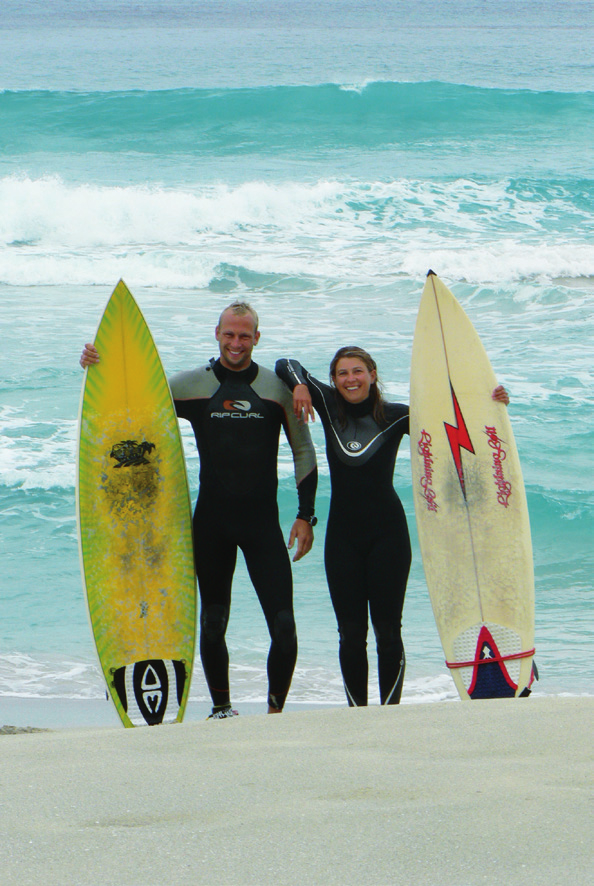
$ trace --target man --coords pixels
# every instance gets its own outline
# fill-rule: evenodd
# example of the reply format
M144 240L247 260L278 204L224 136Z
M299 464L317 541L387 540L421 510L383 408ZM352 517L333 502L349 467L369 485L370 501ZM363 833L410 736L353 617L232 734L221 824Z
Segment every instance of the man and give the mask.
M268 713L282 712L291 682L297 656L297 639L293 611L291 566L279 522L277 498L277 462L280 429L282 425L292 448L299 501L298 514L290 532L289 547L298 542L294 562L307 554L312 547L317 470L314 450L307 426L295 419L291 393L275 374L252 361L252 352L260 337L257 313L245 302L235 302L222 312L214 334L219 344L219 358L200 368L177 374L170 381L177 414L192 424L200 458L200 487L194 515L194 548L201 603L200 655L213 704L212 718L219 719L236 715L230 704L229 661L225 637L229 617L232 582L238 547L242 550L251 579L264 612L271 639L268 661ZM87 343L80 360L83 368L99 361L96 349Z

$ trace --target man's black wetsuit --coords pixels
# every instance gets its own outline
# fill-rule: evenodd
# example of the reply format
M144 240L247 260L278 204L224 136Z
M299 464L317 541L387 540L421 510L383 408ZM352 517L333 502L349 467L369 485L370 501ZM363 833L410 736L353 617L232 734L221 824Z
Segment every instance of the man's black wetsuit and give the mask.
M404 676L405 658L401 634L402 611L411 558L411 549L406 519L402 505L393 487L393 475L398 448L403 435L409 433L408 407L402 404L385 403L385 423L381 428L374 420L369 399L359 404L350 404L343 399L347 423L343 428L338 413L336 389L317 380L295 360L278 360L275 371L292 389L299 383L306 383L324 428L332 491L325 545L325 565L330 593L337 620L340 637L340 662L348 700L351 705L367 705L368 666L366 648L368 624L368 607L377 642L380 694L382 705L399 703Z
M291 564L279 522L277 499L277 462L280 430L283 426L293 452L299 501L299 515L307 519L313 515L317 480L315 454L308 430L294 418L290 393L274 373L252 362L246 371L229 371L219 361L212 360L206 366L174 376L170 382L178 416L192 422L200 459L200 489L194 515L194 546L201 601L200 654L214 706L229 705L228 655L225 636L229 615L232 582L238 546L242 550L271 634L271 645L268 660L269 706L281 710L290 686L297 655L297 640L293 613Z

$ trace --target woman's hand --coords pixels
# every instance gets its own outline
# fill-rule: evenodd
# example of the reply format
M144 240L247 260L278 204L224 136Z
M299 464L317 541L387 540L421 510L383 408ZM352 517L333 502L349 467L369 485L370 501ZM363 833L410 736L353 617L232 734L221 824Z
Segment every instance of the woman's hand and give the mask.
M298 384L293 391L293 406L295 415L298 419L308 423L310 417L315 422L315 414L311 397L307 385L303 384Z

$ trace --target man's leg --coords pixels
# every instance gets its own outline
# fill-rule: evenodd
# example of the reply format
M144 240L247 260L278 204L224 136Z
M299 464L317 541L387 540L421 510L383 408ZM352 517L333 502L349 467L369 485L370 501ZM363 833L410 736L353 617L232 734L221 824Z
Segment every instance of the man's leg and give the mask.
M194 543L197 575L201 600L200 631L200 655L207 684L215 709L230 706L229 673L229 659L225 636L229 617L232 580L236 561L237 547L213 523L212 519L194 519Z
M249 573L265 616L271 639L267 665L269 688L268 695L269 713L282 711L289 691L297 657L297 637L293 609L292 571L285 541L277 521L262 519L255 521L254 530L241 545Z

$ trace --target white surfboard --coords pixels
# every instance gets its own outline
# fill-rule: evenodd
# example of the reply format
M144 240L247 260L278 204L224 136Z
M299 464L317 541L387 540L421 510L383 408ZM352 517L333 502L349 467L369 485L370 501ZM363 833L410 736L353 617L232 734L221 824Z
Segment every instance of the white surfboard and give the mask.
M534 630L534 587L532 550L528 511L520 464L506 406L491 399L497 381L480 340L468 317L447 287L430 270L419 308L412 353L410 434L414 502L425 575L446 661L462 699L527 695L533 678Z

